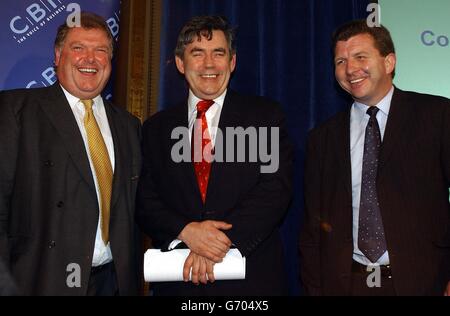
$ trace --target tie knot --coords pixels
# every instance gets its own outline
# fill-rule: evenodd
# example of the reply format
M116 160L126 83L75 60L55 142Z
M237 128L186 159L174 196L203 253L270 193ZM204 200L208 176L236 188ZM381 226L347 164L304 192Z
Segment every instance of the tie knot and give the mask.
M371 118L376 116L376 115L379 110L380 109L374 106L370 106L368 110L366 112Z
M197 117L201 117L214 103L214 101L212 100L202 100L197 103Z
M92 111L92 107L94 102L92 99L88 99L86 100L80 100L83 104L85 107L86 111Z

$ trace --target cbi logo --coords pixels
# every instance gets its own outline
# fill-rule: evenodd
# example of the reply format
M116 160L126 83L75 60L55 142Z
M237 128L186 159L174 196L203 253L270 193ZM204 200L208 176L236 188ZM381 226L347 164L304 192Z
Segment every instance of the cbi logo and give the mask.
M32 3L25 9L26 13L24 16L17 15L11 19L9 25L11 30L14 34L13 38L19 42L19 43L23 41L26 36L30 36L37 31L57 15L65 11L76 13L81 11L79 3L71 3L65 4L64 1L58 0L40 0L40 3ZM112 17L106 21L114 38L119 34L118 14L115 14L116 19Z
M38 30L40 25L41 27L55 15L61 12L65 7L65 5L63 5L61 0L41 0L40 3L32 3L25 9L26 13L24 16L17 15L11 19L9 24L11 31L15 34L19 36L26 34L28 32L33 31L33 29Z

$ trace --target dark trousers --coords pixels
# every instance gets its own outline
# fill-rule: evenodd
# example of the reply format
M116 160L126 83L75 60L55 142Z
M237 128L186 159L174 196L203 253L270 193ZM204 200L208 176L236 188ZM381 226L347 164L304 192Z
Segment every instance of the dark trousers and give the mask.
M93 267L91 270L87 295L90 296L114 296L119 295L117 280L116 274L113 261L98 267Z
M374 276L373 271L367 271L367 267L358 263L353 260L352 270L351 295L354 296L396 296L391 270L389 266L381 266L380 269L379 280L376 280L372 277ZM379 282L378 286L369 287L374 285L370 283L375 280Z

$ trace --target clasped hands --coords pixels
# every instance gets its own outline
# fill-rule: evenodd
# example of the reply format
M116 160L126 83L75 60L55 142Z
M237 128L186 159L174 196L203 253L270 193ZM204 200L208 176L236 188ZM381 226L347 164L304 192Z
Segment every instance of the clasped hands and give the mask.
M192 222L185 226L177 238L181 240L190 248L190 253L185 261L183 269L183 278L185 282L188 282L191 273L191 281L195 284L211 282L215 282L214 273L214 265L223 261L223 260L230 248L232 243L223 231L231 229L233 225L220 221L207 220L202 222Z

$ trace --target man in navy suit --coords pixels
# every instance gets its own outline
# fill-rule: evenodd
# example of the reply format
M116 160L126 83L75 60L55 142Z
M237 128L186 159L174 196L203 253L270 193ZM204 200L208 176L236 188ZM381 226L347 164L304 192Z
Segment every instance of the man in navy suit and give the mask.
M340 27L335 33L333 39L335 75L339 85L353 97L354 102L350 109L340 113L310 132L308 143L305 176L305 218L300 240L302 281L308 294L313 295L441 295L450 292L450 221L449 189L450 179L450 100L440 97L403 91L393 86L396 57L393 43L388 30L383 27L368 27L365 21L354 21Z
M184 282L154 284L155 295L282 295L287 293L282 247L279 228L291 197L291 183L292 151L285 132L283 115L278 104L261 97L243 96L227 88L236 64L236 55L233 32L223 18L215 16L205 16L192 18L181 31L175 53L177 69L184 75L189 86L189 97L179 105L156 114L143 125L143 147L144 159L143 172L138 188L138 221L142 229L151 237L156 247L163 247L178 238L191 250L184 267ZM256 142L230 146L231 138L225 131L236 127L256 131L260 146L275 149L270 153L278 159L276 168L265 173L262 159L236 162L225 158L236 148L252 155L251 148ZM213 265L221 261L231 247L236 247L247 259L246 276L245 280L214 281ZM171 138L173 131L181 127L186 130L187 157L194 157L201 144L200 159L179 162L175 162L172 150L178 141ZM207 161L206 156L218 157L220 151L225 161ZM269 130L267 137L259 133L259 127Z

